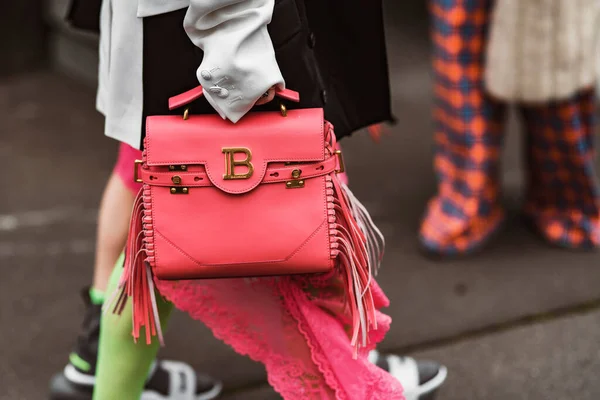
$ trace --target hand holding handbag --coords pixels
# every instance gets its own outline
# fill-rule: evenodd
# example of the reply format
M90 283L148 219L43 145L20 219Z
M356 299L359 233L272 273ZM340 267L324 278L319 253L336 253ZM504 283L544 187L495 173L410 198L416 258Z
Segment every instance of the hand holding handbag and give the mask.
M283 105L280 112L251 112L235 125L216 115L172 115L147 117L144 157L135 163L135 180L144 184L136 200L131 221L124 272L119 286L121 290L115 309L119 313L130 296L133 302L134 338L139 338L140 328L145 327L147 344L155 334L163 341L156 309L153 279L170 280L249 277L324 273L338 267L346 282L349 306L353 317L352 343L356 352L360 346L366 346L368 328L376 329L375 309L371 293L371 279L379 264L383 253L383 237L364 208L336 175L345 169L341 152L335 150L336 141L332 125L324 120L323 108L288 110ZM203 88L199 87L170 99L170 109L182 107L202 96ZM277 96L292 101L299 101L299 94L289 90L277 91Z

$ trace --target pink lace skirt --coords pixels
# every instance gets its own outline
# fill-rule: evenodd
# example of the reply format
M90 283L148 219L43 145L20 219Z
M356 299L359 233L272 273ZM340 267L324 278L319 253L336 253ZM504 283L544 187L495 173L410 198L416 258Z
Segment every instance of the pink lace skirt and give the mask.
M351 322L344 300L344 289L341 278L336 272L327 276L315 277L304 276L269 278L192 281L156 281L157 286L161 294L179 309L186 312L212 329L215 336L234 348L237 352L265 365L269 382L286 400L325 400L329 399L366 400L404 400L400 383L388 373L367 361L368 351L384 338L392 319L378 311L378 330L371 331L369 348L363 349L355 361L348 333ZM377 309L388 305L388 300L377 284L373 282L374 299Z

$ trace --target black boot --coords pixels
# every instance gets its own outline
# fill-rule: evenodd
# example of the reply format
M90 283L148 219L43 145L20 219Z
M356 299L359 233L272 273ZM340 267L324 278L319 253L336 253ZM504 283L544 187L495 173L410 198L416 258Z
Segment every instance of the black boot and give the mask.
M69 362L61 373L56 374L52 379L50 385L50 400L92 400L97 360L102 306L91 303L88 287L82 291L82 296L86 309L82 326L75 346L69 357ZM152 366L141 400L146 398L166 400L188 399L188 393L195 393L194 400L210 400L216 398L222 390L222 384L206 375L198 374L188 365L182 362L166 361L157 361Z

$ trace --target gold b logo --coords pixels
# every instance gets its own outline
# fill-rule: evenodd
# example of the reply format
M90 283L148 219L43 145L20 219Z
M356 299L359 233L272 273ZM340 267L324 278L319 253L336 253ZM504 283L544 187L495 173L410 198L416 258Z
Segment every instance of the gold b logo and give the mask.
M222 176L224 180L228 180L247 179L251 177L254 171L253 163L251 163L252 157L251 151L246 148L223 148L222 151L225 156L225 169L226 173ZM236 167L240 167L242 166L247 168L247 172L243 174L236 174L235 169ZM241 153L245 154L245 158L242 160L236 160L235 157L236 153Z

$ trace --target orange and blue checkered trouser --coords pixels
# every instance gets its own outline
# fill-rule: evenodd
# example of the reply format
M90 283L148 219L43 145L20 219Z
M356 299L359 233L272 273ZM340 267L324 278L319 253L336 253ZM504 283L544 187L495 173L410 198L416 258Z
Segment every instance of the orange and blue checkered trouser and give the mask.
M591 248L600 246L600 194L594 160L595 156L594 146L596 98L594 89L581 92L565 101L553 102L541 107L521 107L527 131L526 144L526 177L528 183L524 211L534 226L548 241L562 246L574 248Z
M432 23L434 91L435 156L434 165L438 180L438 194L429 202L419 235L427 250L443 254L465 253L476 249L497 230L504 218L504 212L500 203L500 158L503 141L506 106L486 95L483 81L485 46L493 0L431 0ZM563 101L535 107L522 107L527 129L527 167L528 186L525 210L540 233L553 243L571 247L593 247L598 245L597 231L598 219L598 193L593 163L594 92L590 90Z

